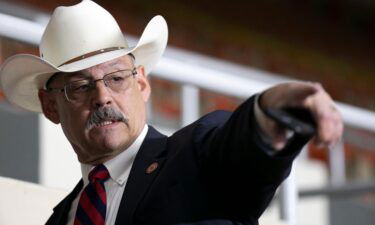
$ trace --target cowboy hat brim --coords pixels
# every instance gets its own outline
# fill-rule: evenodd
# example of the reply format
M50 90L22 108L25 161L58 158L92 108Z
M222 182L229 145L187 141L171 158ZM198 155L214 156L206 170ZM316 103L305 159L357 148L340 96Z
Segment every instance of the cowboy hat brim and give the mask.
M115 50L98 54L58 67L39 57L28 54L19 54L11 57L5 61L0 71L0 81L1 87L8 101L30 111L38 112L42 111L38 95L38 91L43 88L48 79L54 74L58 72L77 72L100 64L131 53L135 56L136 61L136 65L140 65L144 66L146 75L149 74L163 53L166 47L168 36L168 30L166 22L162 16L155 16L147 25L137 45L133 48L128 48Z

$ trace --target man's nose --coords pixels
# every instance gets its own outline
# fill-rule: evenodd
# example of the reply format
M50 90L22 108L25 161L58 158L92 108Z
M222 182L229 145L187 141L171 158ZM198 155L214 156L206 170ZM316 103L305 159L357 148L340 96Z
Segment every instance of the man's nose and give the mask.
M92 103L94 107L100 107L106 105L111 104L112 100L112 94L110 89L105 84L103 80L97 80L94 85L93 91L92 94Z

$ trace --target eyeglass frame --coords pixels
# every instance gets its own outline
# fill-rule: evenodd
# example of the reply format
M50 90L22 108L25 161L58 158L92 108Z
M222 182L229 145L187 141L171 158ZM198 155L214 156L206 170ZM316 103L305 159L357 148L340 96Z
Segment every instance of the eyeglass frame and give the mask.
M90 87L90 91L94 90L96 86L96 82L100 81L104 81L103 82L106 88L108 88L108 86L105 80L105 77L118 72L130 71L132 73L127 76L124 77L124 80L125 79L131 76L135 77L138 73L136 68L135 67L131 69L127 69L119 70L106 74L100 79L93 80L87 79L82 79L74 81L69 82L65 84L63 88L56 88L46 87L46 91L50 92L54 92L59 93L64 92L64 95L67 101L72 102L78 102L69 98L67 92L67 88L71 83L84 80L88 80L89 82ZM112 91L112 90L110 87L109 89Z

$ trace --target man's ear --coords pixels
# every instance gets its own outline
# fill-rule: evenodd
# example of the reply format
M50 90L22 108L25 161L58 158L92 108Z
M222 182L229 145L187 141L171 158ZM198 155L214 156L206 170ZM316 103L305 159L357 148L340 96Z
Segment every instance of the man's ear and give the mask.
M57 109L56 101L55 96L54 96L46 90L40 89L38 92L38 96L41 103L42 110L45 116L52 122L56 124L60 123L59 115Z
M137 81L140 92L141 91L144 102L147 102L149 98L151 92L151 88L149 82L145 73L144 67L142 66L138 66L137 69Z

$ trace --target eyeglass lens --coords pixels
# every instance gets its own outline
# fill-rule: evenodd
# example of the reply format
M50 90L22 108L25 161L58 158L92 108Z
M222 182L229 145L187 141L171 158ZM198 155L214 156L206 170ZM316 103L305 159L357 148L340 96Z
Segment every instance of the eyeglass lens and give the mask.
M112 73L106 75L101 79L94 80L86 79L75 81L68 83L65 87L65 95L69 101L84 101L90 97L92 91L96 88L96 82L103 80L105 86L115 93L119 93L125 90L129 87L130 83L129 81L126 81L126 78L136 74L134 70L122 70Z

